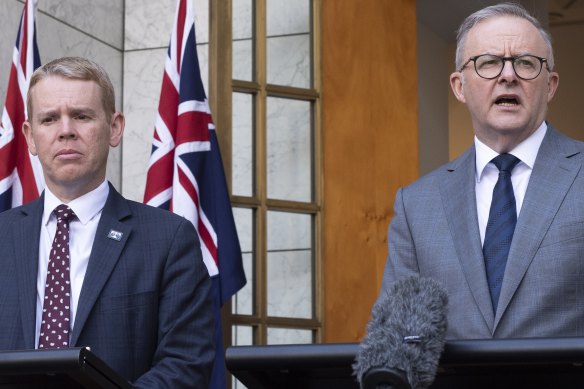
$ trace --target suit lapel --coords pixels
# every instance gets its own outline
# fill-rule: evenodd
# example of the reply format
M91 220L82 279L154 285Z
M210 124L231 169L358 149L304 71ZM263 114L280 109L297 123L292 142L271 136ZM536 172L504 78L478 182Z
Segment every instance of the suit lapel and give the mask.
M518 219L507 263L495 322L496 326L509 304L536 253L562 202L574 181L581 167L581 159L571 158L580 153L567 141L562 148L561 143L563 139L552 127L548 125L548 131L540 147L530 179L524 200Z
M125 199L110 185L110 192L102 213L98 226L80 296L71 340L71 344L75 345L90 314L102 290L119 259L124 247L131 232L131 227L125 224L121 220L131 215Z
M15 249L14 256L16 263L19 293L19 301L23 330L25 349L34 349L35 345L36 311L37 289L37 278L39 258L39 245L40 229L42 220L43 204L43 198L42 195L40 199L23 208L21 211L27 215L14 225L14 236L13 240Z
M446 215L459 261L463 270L466 281L487 326L492 332L494 317L485 271L477 216L475 186L475 168L476 162L474 146L469 151L455 162L449 166L443 180L439 183Z

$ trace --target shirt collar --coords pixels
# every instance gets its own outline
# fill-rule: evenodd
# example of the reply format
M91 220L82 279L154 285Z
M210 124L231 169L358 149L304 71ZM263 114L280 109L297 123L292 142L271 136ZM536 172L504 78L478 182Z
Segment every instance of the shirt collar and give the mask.
M109 185L105 179L102 184L95 189L73 200L67 204L73 211L76 215L78 220L84 225L86 224L102 210L109 194ZM43 224L47 225L55 208L62 203L50 190L48 187L45 186L43 219L42 220Z
M545 121L543 121L536 131L510 151L509 153L520 159L522 163L526 165L531 169L533 168L539 148L540 147L547 130L547 125ZM475 136L474 139L476 154L476 181L479 182L486 167L492 159L500 154L490 148L482 142Z

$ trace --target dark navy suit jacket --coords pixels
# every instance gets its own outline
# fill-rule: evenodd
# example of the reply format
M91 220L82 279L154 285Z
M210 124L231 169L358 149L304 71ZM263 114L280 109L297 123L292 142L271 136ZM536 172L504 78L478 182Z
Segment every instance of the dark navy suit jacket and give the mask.
M160 388L207 388L214 355L213 334L214 319L210 297L210 280L202 258L197 234L191 222L172 213L125 199L110 184L110 192L101 216L79 300L71 341L73 347L87 346L114 369L137 387ZM36 288L41 220L44 202L42 197L38 200L0 214L0 350L35 349ZM120 241L107 236L112 230L121 233Z

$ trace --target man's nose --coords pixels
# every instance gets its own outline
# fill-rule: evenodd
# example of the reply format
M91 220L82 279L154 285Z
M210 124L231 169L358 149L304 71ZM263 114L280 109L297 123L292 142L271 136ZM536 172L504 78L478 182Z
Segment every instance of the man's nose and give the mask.
M505 60L503 64L503 68L501 73L499 77L500 80L510 81L514 81L518 78L515 71L513 66L513 62L510 60Z
M69 118L63 118L62 123L59 134L59 138L64 139L74 139L76 136L76 131L75 124L73 120Z

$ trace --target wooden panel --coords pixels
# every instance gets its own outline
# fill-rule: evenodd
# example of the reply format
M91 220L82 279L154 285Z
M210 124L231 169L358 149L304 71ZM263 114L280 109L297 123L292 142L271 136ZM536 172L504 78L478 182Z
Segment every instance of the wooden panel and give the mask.
M387 226L392 213L394 196L397 188L414 180L418 174L418 150L415 0L324 0L322 10L323 122L323 156L324 178L323 188L324 226L324 282L325 342L356 342L363 336L372 305L379 291L387 251L386 244Z

